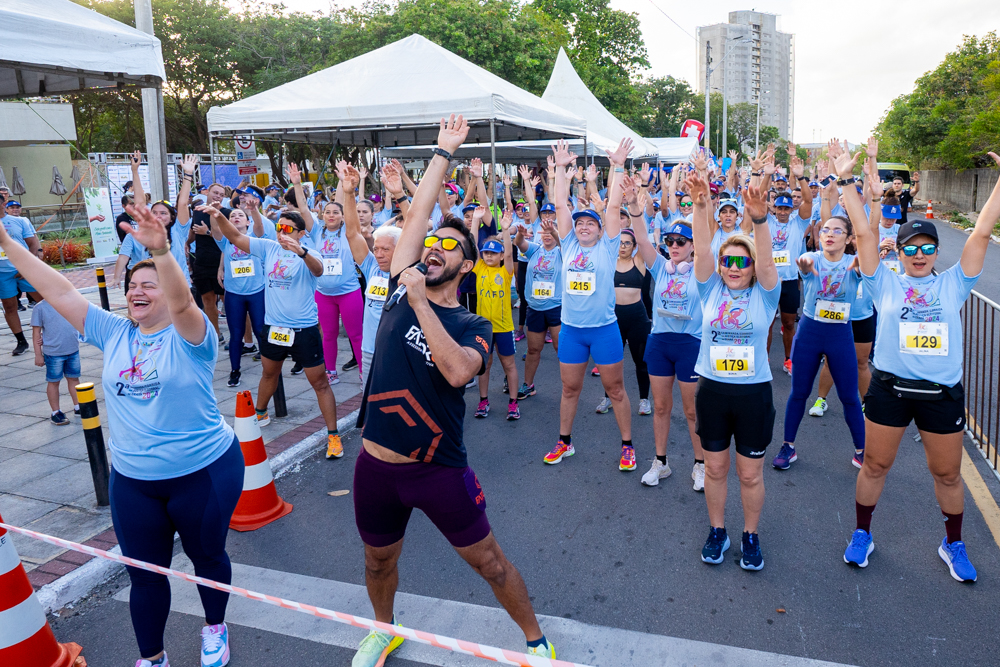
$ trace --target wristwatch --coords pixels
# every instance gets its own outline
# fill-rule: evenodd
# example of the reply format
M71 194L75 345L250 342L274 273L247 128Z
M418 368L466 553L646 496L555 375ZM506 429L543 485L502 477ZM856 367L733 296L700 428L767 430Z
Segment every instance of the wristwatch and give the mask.
M852 176L847 179L838 179L836 183L840 186L846 186L854 183L857 181L856 177Z
M302 254L298 255L299 257L304 259L308 254L308 251L304 249Z
M452 154L445 150L439 147L435 147L432 151L433 154L439 155L443 157L450 162L452 159Z

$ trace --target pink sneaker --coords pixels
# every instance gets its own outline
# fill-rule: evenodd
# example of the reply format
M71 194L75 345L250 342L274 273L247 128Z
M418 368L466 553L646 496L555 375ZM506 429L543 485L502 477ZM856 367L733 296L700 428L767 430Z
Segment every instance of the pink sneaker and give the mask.
M545 343L550 344L553 342L550 332L546 331L545 336Z
M526 335L523 329L516 329L514 336L514 341L519 342L525 339Z

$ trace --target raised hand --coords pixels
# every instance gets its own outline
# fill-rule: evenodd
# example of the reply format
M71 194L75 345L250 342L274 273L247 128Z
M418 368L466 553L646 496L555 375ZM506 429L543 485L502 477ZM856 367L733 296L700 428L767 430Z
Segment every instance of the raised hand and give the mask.
M705 174L707 170L708 160L706 153L702 149L698 148L691 155L691 162L698 174Z
M708 181L698 173L691 173L686 180L686 190L691 197L694 203L699 206L707 204L709 197L709 188Z
M149 251L158 251L168 247L168 241L166 228L145 206L139 207L129 204L125 209L137 224L136 229L132 231L133 237Z
M293 162L289 162L286 168L286 177L293 186L301 184L301 174L298 165Z
M195 154L189 154L181 161L181 167L183 172L188 175L192 175L199 162L199 156Z
M878 150L878 139L873 136L869 137L865 151L868 157L873 159L877 158Z
M565 177L568 182L572 182L575 177L577 172L575 168L571 165L566 167Z
M585 169L582 165L577 167L576 172L574 176L575 180L582 182L585 180Z
M598 171L596 165L592 164L587 167L585 177L587 182L596 182L598 174Z
M486 207L482 205L478 205L473 212L473 222L476 223L476 227L478 228L478 225L485 216L487 211Z
M542 221L540 224L540 230L549 234L558 240L558 230L554 221Z
M362 178L359 171L345 161L338 164L338 176L341 180L341 184L345 189L349 196L354 196L354 191L360 183Z
M141 163L142 159L142 152L139 150L135 150L130 159L130 163L133 168L138 168Z
M797 260L797 264L800 272L804 274L811 273L819 277L819 274L815 267L813 259L807 255L802 255Z
M760 187L756 186L752 184L746 190L744 197L744 209L746 214L750 215L751 220L759 220L767 217L767 212L766 191Z
M840 179L846 179L852 176L855 167L864 151L859 151L852 157L848 151L847 143L845 139L844 145L840 150L835 160L835 169Z
M621 140L618 147L615 151L606 151L609 161L614 165L619 167L623 166L627 158L633 147L633 143L631 139L627 137Z
M553 148L553 156L550 158L553 162L552 166L566 167L575 163L577 159L577 155L569 150L568 144L561 138Z
M738 159L739 155L738 151L734 150L729 150L728 155L733 163L736 163Z
M763 167L764 163L764 157L759 149L755 156L750 157L749 159L752 171L756 172L760 171Z
M505 172L502 178L502 181L505 187L509 189L511 185L512 181L512 179L510 175L506 173Z
M551 155L547 155L547 171L546 173L548 178L554 178L555 158Z
M400 174L394 165L390 163L382 167L381 172L381 180L390 196L397 199L403 196L402 180Z
M438 146L449 153L453 153L460 147L467 137L469 129L468 125L461 114L456 117L453 113L448 120L441 118L438 139Z
M884 189L880 178L877 173L869 179L869 186L871 190L873 199L881 199L884 194Z
M604 212L606 208L607 203L607 199L602 199L599 195L595 194L590 198L590 205L593 210L603 217Z
M803 177L805 172L805 165L802 159L792 154L790 161L790 169L792 174L797 178Z
M825 159L820 159L817 163L817 168L820 179L824 178L829 175L829 161Z
M650 180L652 172L650 167L648 163L643 163L640 170L641 184L648 184Z
M481 159L477 158L473 158L470 163L469 171L474 178L483 178L483 164Z
M532 189L533 191L541 182L541 178L538 176L532 176L529 182Z
M499 222L501 231L506 231L510 229L512 222L513 218L513 214L511 210L504 211L504 213Z

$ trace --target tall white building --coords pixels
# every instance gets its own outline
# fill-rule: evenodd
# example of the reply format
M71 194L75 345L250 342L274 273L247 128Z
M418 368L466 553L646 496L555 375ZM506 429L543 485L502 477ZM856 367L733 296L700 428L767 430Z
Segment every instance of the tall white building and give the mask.
M752 11L735 11L729 13L729 23L698 27L697 31L698 41L696 59L698 71L697 90L704 93L706 66L706 42L710 42L713 71L710 80L711 92L725 93L729 104L748 102L755 104L760 100L760 125L778 127L780 137L792 139L794 127L794 105L795 71L794 35L778 31L778 15Z

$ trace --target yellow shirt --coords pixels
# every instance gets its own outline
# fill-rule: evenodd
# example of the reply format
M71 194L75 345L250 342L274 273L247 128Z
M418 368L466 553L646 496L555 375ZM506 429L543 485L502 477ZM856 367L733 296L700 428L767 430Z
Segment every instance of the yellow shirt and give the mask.
M511 308L510 291L513 276L501 265L497 267L490 267L480 258L474 267L477 285L477 314L489 320L492 325L494 333L510 332L514 330Z

